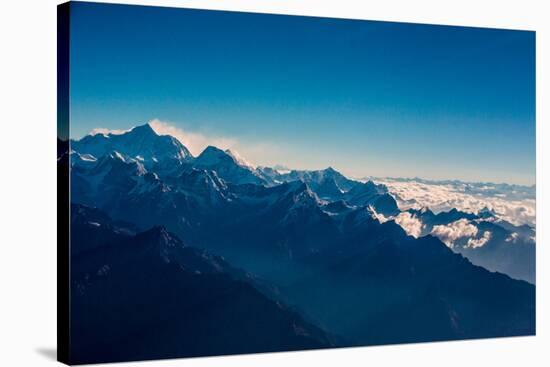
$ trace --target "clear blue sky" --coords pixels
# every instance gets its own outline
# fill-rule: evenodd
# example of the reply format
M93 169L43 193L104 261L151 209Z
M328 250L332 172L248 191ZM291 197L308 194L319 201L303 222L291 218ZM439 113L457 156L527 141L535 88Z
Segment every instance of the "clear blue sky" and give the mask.
M71 137L79 138L94 128L125 129L156 118L210 143L225 141L252 163L265 165L282 164L295 168L323 168L329 165L351 176L399 176L535 184L535 33L531 32L253 14L133 6L72 3L71 17Z

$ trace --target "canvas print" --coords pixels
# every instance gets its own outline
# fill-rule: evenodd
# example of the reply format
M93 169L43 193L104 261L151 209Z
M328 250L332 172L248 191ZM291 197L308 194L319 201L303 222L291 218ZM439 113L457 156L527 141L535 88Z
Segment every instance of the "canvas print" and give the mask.
M154 7L72 2L59 7L58 49L59 350L60 360L71 364L271 352L534 335L536 278L535 115L535 32L525 31Z

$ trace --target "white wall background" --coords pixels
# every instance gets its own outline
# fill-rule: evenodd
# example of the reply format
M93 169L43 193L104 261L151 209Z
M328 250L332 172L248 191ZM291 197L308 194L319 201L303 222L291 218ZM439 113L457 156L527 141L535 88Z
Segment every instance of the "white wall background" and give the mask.
M56 0L18 1L14 0L1 2L0 21L0 366L41 366L55 363L56 333L56 144ZM531 337L345 349L322 351L174 360L155 362L139 362L143 366L302 366L306 365L325 366L403 365L408 366L489 366L548 365L550 358L549 254L548 250L549 196L546 191L550 186L548 165L550 140L548 127L550 24L544 1L401 0L386 0L379 2L340 0L227 0L222 2L213 0L164 0L160 1L128 1L129 3L337 17L537 30L537 247L537 337Z

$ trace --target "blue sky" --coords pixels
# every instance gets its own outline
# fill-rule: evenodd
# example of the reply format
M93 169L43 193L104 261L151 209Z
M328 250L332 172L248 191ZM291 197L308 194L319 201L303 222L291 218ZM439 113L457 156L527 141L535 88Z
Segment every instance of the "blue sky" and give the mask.
M78 138L95 128L125 129L153 120L157 131L177 134L197 154L207 143L233 149L253 164L266 165L282 164L294 168L316 169L331 166L351 176L387 176L535 184L535 32L298 17L133 6L74 3L71 12L71 137Z

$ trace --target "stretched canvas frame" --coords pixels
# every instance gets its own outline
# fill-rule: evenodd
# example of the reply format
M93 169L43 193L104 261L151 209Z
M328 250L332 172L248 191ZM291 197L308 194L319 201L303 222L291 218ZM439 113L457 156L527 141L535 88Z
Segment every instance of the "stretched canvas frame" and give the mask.
M70 2L58 6L58 127L57 153L58 207L58 360L70 364L287 351L387 344L536 335L535 217L535 139L534 32L169 8ZM188 53L165 49L185 67L194 68L220 90L203 90L193 75L177 76L197 90L192 100L198 105L215 97L200 110L213 120L240 116L229 103L220 108L215 98L226 98L240 108L248 107L264 119L278 113L298 119L284 130L285 139L311 145L312 155L321 154L317 131L335 135L349 123L357 130L348 134L349 144L337 145L341 151L362 146L355 138L386 139L388 132L368 122L337 121L331 124L323 120L322 112L347 115L369 97L383 105L395 97L397 113L390 107L375 116L386 119L387 129L407 129L399 114L420 102L425 118L455 116L455 103L461 105L467 140L501 129L487 149L493 154L508 154L502 142L513 142L517 161L509 165L480 166L470 157L471 171L457 163L454 176L439 180L428 164L418 163L420 177L382 177L360 170L364 176L340 173L351 167L329 166L356 159L359 164L378 167L364 157L329 158L321 170L313 159L297 159L291 168L270 164L284 148L258 144L252 148L239 141L202 134L219 122L205 121L200 134L157 119L110 126L91 126L93 133L82 135L87 113L98 106L87 100L85 82L103 76L89 65L79 66L89 54L112 52L114 67L137 44L155 35L153 27L144 31L140 21L173 28L159 35L185 40ZM429 103L389 75L383 64L368 64L374 83L382 81L396 85L374 91L360 89L354 79L365 78L353 57L364 60L364 43L377 61L400 58L381 43L392 42L406 54L403 66L415 75L426 75L426 89L410 89L435 99ZM111 30L118 15L129 44L107 48L109 36L84 30L102 22ZM479 61L444 59L454 53L443 46L442 40L469 53L468 39L478 47L494 47L499 58L478 51ZM447 75L463 72L468 81L453 79L463 87L444 101L428 91ZM493 83L484 96L486 106L461 93L477 85L476 77ZM208 56L227 57L228 70L201 70L201 54L205 63L213 62ZM190 97L184 86L175 89L166 78L167 90ZM153 90L142 98L145 105L165 91ZM249 164L234 148L244 148L256 162ZM148 66L146 62L136 88L146 84ZM439 155L446 145L434 139L433 155ZM277 73L272 79L250 72L257 69ZM432 131L451 129L445 122L433 122ZM483 169L489 175L456 180ZM235 82L229 70L252 79ZM98 70L109 70L104 58L98 57ZM304 42L302 50L291 42L295 35ZM325 38L328 48L324 60L319 57ZM412 151L409 155L429 160L430 156ZM249 57L225 48L230 43ZM233 120L238 137L244 126ZM421 60L435 60L432 67L421 64ZM338 72L341 78L331 79L328 71ZM139 61L127 65L135 73ZM419 47L402 42L410 37ZM265 61L263 54L281 59ZM301 74L289 69L302 66ZM337 102L323 99L332 94ZM361 124L374 128L366 133ZM241 32L240 25L254 32Z

